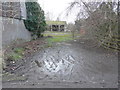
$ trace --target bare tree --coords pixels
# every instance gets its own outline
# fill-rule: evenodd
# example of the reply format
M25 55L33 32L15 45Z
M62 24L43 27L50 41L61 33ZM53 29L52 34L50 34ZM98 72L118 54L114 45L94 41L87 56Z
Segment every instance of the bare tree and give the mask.
M72 23L68 23L67 26L67 30L71 32L73 39L75 36L76 28L74 24Z
M96 40L102 44L107 44L106 47L107 46L109 46L115 44L113 43L111 42L114 41L116 42L117 39L114 40L113 38L117 38L117 25L118 27L117 21L118 23L117 16L117 11L116 13L117 5L118 5L117 2L85 2L82 0L76 0L72 2L71 2L69 7L67 9L67 15L69 15L74 8L80 9L79 10L79 11L76 17L76 18L80 18L82 15L82 18L84 18L86 22L84 23L85 27L86 32L87 30L87 36L86 34L87 38L90 34L91 38L96 38ZM118 44L116 44L114 48L118 47ZM110 44L108 45L108 44L108 42Z
M45 17L47 21L52 21L54 17L52 12L47 12L45 16Z

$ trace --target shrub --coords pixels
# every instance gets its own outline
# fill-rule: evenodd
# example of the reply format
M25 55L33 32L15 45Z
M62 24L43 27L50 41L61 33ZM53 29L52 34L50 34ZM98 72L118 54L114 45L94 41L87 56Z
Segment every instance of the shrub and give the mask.
M39 4L36 2L26 2L27 17L26 21L25 19L24 22L25 25L27 30L28 29L31 33L32 31L32 36L36 35L38 39L40 36L41 38L41 33L45 31L46 27L45 16L44 17L44 12L41 8Z

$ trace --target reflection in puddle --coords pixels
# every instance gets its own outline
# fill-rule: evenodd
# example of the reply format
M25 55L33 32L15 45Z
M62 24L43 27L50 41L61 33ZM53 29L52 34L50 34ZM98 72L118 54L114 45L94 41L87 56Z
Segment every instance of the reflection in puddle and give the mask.
M55 59L50 60L52 59L46 60L45 59L44 64L43 71L48 74L61 74L66 75L70 73L71 73L71 71L74 65L74 62L72 56L69 56L69 57L62 59L58 60L60 61L55 61Z

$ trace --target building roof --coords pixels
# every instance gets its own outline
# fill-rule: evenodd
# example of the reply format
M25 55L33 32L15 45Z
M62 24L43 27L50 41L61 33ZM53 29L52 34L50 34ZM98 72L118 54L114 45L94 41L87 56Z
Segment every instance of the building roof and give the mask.
M46 21L46 24L51 25L65 25L66 23L66 21Z

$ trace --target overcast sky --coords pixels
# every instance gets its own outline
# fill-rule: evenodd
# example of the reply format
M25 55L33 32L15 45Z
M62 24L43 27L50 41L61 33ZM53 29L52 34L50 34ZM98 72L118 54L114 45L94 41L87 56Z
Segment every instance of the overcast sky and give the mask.
M76 15L79 10L78 8L76 10L75 8L73 12L72 10L72 13L68 16L66 18L65 12L66 14L66 8L71 4L69 3L75 0L38 0L38 1L40 5L43 9L45 12L46 15L49 11L50 17L51 18L54 20L56 20L59 15L60 19L60 20L67 21L69 23L70 22L74 23L75 19L76 19ZM82 0L88 2L93 2L98 1L96 2L100 1L98 2L107 1L119 1L117 0ZM81 12L82 10L83 9L80 10Z
M45 12L46 13L48 13L49 11L50 17L51 18L54 20L56 20L58 16L60 16L60 20L66 21L69 22L73 22L74 23L75 18L74 11L72 15L69 15L69 17L66 17L65 13L67 12L65 11L67 7L68 7L70 2L74 0L38 0L38 1L40 5L43 9Z

